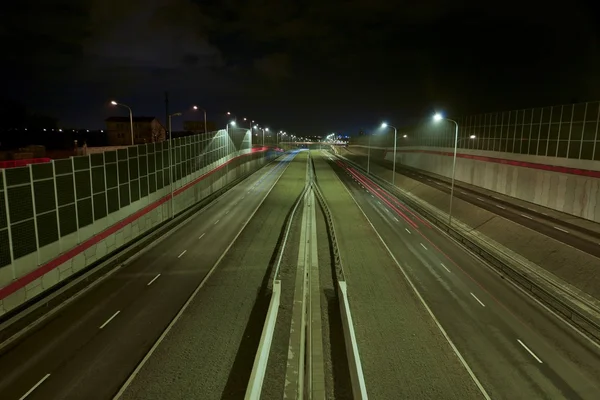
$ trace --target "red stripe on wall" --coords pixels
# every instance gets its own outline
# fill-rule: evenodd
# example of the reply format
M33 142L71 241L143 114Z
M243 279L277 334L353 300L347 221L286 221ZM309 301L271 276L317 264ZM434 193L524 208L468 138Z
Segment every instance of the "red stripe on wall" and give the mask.
M88 249L124 227L159 207L170 199L170 193L151 204L139 210L96 235L90 238L33 271L26 275L17 279L6 286L0 289L0 300L5 298L20 289ZM232 159L220 166L195 179L179 189L173 192L173 196L177 196L194 185L203 180L217 171L223 168L228 164L239 158L255 153L255 152L238 156ZM266 147L260 150L266 152Z
M600 171L583 169L568 167L520 161L491 157L457 153L457 158L471 159L479 161L495 163L521 167L562 173L589 177L600 178ZM426 150L397 150L398 153L419 153L448 156L453 156L453 152L434 151Z

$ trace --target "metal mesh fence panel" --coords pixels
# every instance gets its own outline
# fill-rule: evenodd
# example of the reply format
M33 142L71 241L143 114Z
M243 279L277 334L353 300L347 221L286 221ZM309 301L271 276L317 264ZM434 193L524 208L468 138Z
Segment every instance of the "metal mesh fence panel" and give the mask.
M5 188L4 173L3 171L0 171L0 268L10 264L12 260L11 259L11 250L6 209L7 205Z
M31 174L29 166L5 170L6 188L6 197L8 205L8 214L10 222L10 228L12 239L12 247L14 260L20 258L37 250L37 242L34 218L34 212L32 191Z
M71 159L67 160L57 160L53 161L58 211L59 232L61 237L74 233L77 229L77 218L75 206L75 193L73 173L73 165Z

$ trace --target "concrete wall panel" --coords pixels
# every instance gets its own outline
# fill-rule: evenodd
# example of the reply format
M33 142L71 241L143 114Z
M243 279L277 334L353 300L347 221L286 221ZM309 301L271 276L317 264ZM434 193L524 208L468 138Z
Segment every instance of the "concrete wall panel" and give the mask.
M39 294L44 290L44 287L42 283L43 279L39 278L26 285L25 288L27 298L31 298L34 297Z
M598 205L600 201L600 178L596 177L600 168L600 161L578 160L487 151L460 149L456 167L456 179L471 184L587 219L600 222L600 212ZM452 149L431 147L411 148L402 147L397 159L408 166L434 173L450 178L452 170ZM388 148L384 158L393 160L393 152ZM361 147L354 148L358 153L365 153ZM487 161L492 159L504 161ZM555 170L547 170L549 166ZM561 168L569 172L562 172Z

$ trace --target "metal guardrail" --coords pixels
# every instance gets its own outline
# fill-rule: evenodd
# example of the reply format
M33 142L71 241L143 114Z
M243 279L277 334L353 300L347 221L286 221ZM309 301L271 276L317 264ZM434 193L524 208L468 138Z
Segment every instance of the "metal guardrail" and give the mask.
M280 305L281 291L281 282L279 278L279 271L294 217L299 206L302 203L307 192L312 185L312 177L307 176L307 181L301 193L296 199L291 209L284 222L284 228L281 233L276 264L273 275L273 284L271 297L257 352L255 357L251 374L245 394L244 400L253 400L260 399L264 380L266 373L270 351Z
M370 178L377 182L381 187L404 202L465 247L479 256L492 266L504 274L546 306L570 321L594 340L600 341L600 320L585 312L577 303L587 303L569 294L560 287L550 282L546 282L547 288L535 281L522 271L518 261L499 251L483 241L470 238L460 230L448 225L446 216L439 216L423 206L408 196L400 189L393 186L388 182L373 174L367 174ZM342 156L338 156L354 167L366 174L366 170L361 166ZM589 305L590 309L595 310L595 306Z
M316 197L322 208L326 221L326 227L329 234L330 245L332 249L337 280L338 285L336 286L339 302L344 335L345 344L348 361L351 384L354 399L360 400L364 400L368 399L362 366L359 354L347 292L347 287L334 225L333 216L319 187L314 162L312 164L314 180L313 189Z

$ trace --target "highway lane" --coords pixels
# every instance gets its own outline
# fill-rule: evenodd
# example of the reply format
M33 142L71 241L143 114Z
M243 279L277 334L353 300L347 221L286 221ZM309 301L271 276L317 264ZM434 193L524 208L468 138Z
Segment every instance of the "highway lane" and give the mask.
M197 214L155 246L150 248L130 263L68 305L2 354L0 358L0 391L2 399L19 399L31 390L26 399L110 399L160 335L194 290L205 277L286 167L293 154L280 161L272 164L254 174Z
M595 232L562 222L532 208L528 209L512 204L489 195L462 187L455 182L454 196L486 210L571 246L600 258L600 234ZM418 181L445 193L450 193L450 186L445 181L396 164L396 172ZM344 156L364 166L366 162L366 156L349 153ZM386 160L377 160L372 157L370 162L390 170L392 163Z
M507 282L436 229L403 211L400 202L384 195L372 181L356 171L343 169L331 162L342 180L415 284L472 369L492 398L519 399L542 398L597 399L600 392L600 348L594 344L520 290Z
M123 391L119 398L124 400L141 399L193 399L244 398L270 299L266 286L271 282L277 243L287 216L304 186L307 160L307 153L299 153L222 260L208 282L193 299L173 328L163 339Z
M482 394L444 335L414 292L373 230L320 152L313 150L317 180L332 212L348 289L349 300L367 391L371 399L482 399Z

